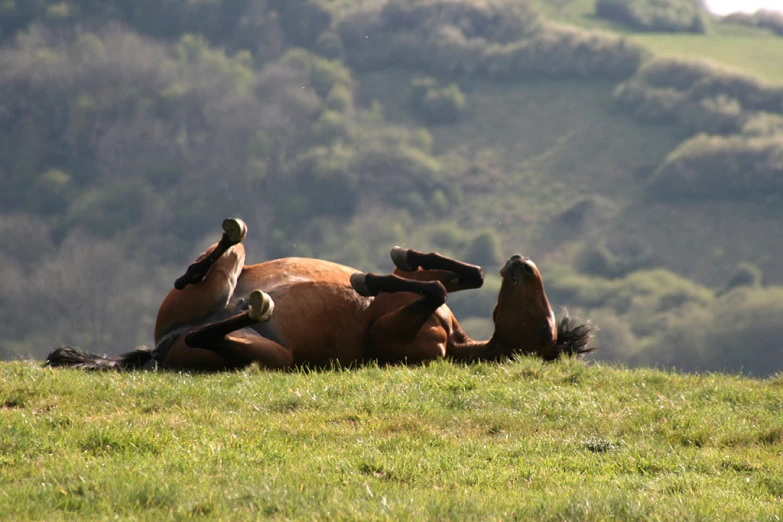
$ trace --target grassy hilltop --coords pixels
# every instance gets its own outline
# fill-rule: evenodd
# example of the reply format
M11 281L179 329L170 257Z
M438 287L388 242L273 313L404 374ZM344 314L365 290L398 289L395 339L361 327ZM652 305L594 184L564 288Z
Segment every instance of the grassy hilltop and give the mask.
M0 333L0 357L43 356L51 344L67 342L98 351L113 351L149 341L157 306L183 268L216 238L221 218L238 215L249 223L248 262L293 255L322 257L366 270L389 271L388 250L395 244L444 253L482 264L489 276L484 289L448 300L469 331L479 337L491 330L490 315L499 283L495 274L507 254L522 252L540 265L552 303L601 326L598 357L638 364L674 365L685 370L741 370L764 376L783 367L780 345L783 306L782 243L776 240L783 224L783 94L781 21L770 13L716 20L692 0L554 0L419 0L360 2L350 0L122 1L42 0L0 5Z
M0 508L4 520L95 520L113 517L137 520L231 519L450 520L774 520L783 515L781 377L759 380L717 374L685 375L649 370L625 370L566 361L551 364L527 358L513 363L460 366L441 363L422 368L366 368L361 370L290 373L249 371L214 375L168 373L88 374L77 371L43 369L21 361L0 366L0 415L4 434L0 444Z

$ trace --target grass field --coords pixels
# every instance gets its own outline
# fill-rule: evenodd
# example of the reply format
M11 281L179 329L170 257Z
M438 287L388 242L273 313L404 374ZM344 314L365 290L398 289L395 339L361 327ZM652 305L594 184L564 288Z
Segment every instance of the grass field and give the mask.
M367 368L353 371L272 373L255 370L215 375L164 373L96 374L44 369L22 361L0 365L0 512L5 520L123 519L128 520L200 519L465 520L776 520L783 515L783 378L756 380L724 375L681 375L650 370L632 371L568 361L548 365L532 359L501 365L454 366L444 363L422 368Z
M708 60L763 79L771 83L783 84L783 42L783 38L769 35L734 35L720 34L700 35L678 34L637 34L632 37L654 52L656 55Z
M656 55L671 56L712 61L751 75L761 78L771 83L783 83L783 68L779 64L783 63L783 39L765 30L724 22L713 22L709 34L663 33L651 33L629 32L626 28L594 16L595 8L595 0L532 0L533 4L545 19L557 23L624 34L642 44Z

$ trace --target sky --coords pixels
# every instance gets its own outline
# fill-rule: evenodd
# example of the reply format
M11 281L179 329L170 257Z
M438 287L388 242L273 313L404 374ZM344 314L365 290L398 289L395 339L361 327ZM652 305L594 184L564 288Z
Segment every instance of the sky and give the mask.
M706 0L706 4L711 11L717 14L726 14L739 11L746 12L754 12L759 9L769 9L783 12L783 0Z

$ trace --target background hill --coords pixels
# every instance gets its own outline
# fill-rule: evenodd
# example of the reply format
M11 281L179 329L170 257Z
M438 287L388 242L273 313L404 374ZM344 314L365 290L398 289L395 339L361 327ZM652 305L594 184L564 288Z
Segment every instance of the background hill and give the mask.
M768 375L783 367L783 291L781 226L783 222L783 82L783 42L773 13L715 19L690 0L659 2L406 0L393 2L237 0L177 0L165 2L34 1L0 6L0 356L42 356L53 342L68 342L99 350L114 350L149 341L158 304L187 263L217 237L221 218L239 215L249 223L249 262L290 255L317 256L369 270L389 270L388 249L394 244L436 250L482 264L491 275L513 251L532 256L541 267L552 303L600 324L598 358L699 369L728 369ZM473 335L487 335L499 281L493 274L479 293L452 296L449 302Z

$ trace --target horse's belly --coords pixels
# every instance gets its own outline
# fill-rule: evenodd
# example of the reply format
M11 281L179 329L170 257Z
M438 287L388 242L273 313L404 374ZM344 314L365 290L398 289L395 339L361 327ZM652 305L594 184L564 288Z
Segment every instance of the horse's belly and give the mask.
M369 300L360 296L349 286L308 282L304 282L275 288L268 292L276 305L270 321L257 325L256 330L265 337L276 341L292 352L295 364L327 365L334 361L347 365L364 357L365 341L367 330L366 311L369 305Z

